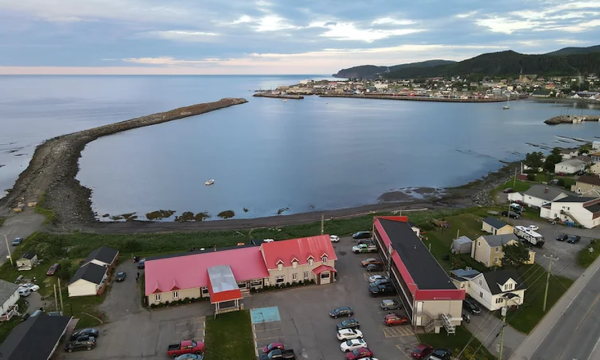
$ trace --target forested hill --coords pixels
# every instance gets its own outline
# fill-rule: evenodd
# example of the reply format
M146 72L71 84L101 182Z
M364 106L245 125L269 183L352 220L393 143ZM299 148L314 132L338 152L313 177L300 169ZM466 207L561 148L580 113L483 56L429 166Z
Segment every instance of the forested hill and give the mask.
M456 63L454 61L444 60L429 60L427 61L403 64L391 66L384 66L366 65L358 66L340 70L337 74L333 74L334 77L343 78L373 79L379 76L383 76L387 73L406 68L414 67L418 68L431 67Z

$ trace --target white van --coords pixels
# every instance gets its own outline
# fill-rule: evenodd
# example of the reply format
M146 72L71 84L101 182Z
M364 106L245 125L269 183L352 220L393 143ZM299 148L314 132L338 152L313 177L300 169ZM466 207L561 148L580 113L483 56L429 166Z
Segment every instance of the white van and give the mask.
M514 203L510 205L510 209L516 212L520 212L519 213L523 211L523 207L520 205L516 203Z
M28 288L24 287L20 287L18 290L21 297L26 297L30 295L31 294L31 290Z

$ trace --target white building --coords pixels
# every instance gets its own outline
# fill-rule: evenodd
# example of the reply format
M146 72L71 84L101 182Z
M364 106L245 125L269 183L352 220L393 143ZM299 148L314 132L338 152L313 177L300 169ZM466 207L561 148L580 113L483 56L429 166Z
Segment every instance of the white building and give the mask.
M585 162L584 162L580 160L572 159L570 160L566 160L556 164L555 167L555 173L559 173L572 174L576 173L576 172L585 170L585 166L586 166Z
M474 299L490 311L494 311L500 309L505 306L518 306L523 304L525 289L519 275L515 269L506 269L482 273L468 280L467 293Z
M592 148L596 150L600 150L600 140L595 140L597 141L593 141L592 146Z
M509 201L520 201L531 207L539 208L546 204L558 199L566 197L573 194L563 189L556 187L537 184L523 192L517 192L508 194Z
M69 297L100 295L105 288L108 268L94 263L88 263L88 264L81 266L74 275L68 286Z
M540 216L544 218L553 219L559 218L562 221L575 222L587 228L592 228L600 225L600 198L568 196L555 201L542 207L540 211Z
M577 149L562 149L560 152L561 155L563 160L568 160L578 156L578 152Z
M9 320L12 316L16 314L14 307L20 297L18 292L19 286L15 284L2 280L0 280L0 321L5 321Z

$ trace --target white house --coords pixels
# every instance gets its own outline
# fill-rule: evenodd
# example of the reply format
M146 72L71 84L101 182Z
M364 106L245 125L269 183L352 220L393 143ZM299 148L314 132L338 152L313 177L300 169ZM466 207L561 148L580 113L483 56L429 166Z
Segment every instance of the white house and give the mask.
M568 196L554 201L550 204L544 205L540 211L540 216L544 218L553 219L559 218L562 221L575 222L587 228L592 228L600 225L600 198L590 197L586 197Z
M600 150L600 140L595 140L597 141L593 141L592 146L592 148L596 150Z
M590 170L593 174L600 175L600 163L596 163L590 167Z
M585 162L584 162L580 160L572 159L570 160L566 160L556 164L555 167L555 173L559 173L572 174L576 173L576 172L585 170L585 166L586 166Z
M2 280L0 280L0 321L5 321L10 320L11 317L16 314L15 308L14 307L20 297L18 292L19 286L15 284Z
M480 274L468 280L467 293L474 299L490 311L494 311L506 306L518 306L523 304L525 289L520 277L516 270L512 269L504 269Z
M593 164L600 163L600 152L597 152L590 154L590 157Z
M569 196L571 193L561 188L537 184L523 192L517 192L508 194L509 201L520 201L531 207L539 208L543 205L551 202L555 200Z
M92 263L88 263L79 268L69 283L68 288L69 297L84 296L89 296L100 295L105 288L107 275L107 268L103 266Z
M563 160L568 160L578 156L578 150L576 149L561 149L560 151L560 155L561 155Z
M33 251L27 251L23 256L16 261L17 267L19 271L26 270L30 270L37 264L38 260L37 254Z

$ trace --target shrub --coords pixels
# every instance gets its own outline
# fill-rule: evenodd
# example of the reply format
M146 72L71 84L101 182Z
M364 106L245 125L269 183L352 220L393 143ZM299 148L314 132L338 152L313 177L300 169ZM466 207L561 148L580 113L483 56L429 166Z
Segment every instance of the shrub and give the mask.
M558 179L557 185L561 187L564 187L565 185L565 180L561 178L562 179Z
M527 180L530 181L535 181L536 179L536 175L533 173L529 173L527 176Z

